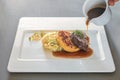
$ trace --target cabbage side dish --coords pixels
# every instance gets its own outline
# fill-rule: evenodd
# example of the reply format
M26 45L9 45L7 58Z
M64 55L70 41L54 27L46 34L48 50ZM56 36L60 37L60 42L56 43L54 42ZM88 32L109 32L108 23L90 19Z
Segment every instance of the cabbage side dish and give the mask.
M29 38L30 41L41 41L43 45L44 49L49 51L52 52L53 56L57 57L66 58L81 58L88 57L92 55L93 51L89 46L89 40L90 42L88 35L87 37L86 33L80 30L71 31L67 31L61 30L62 31L50 32L47 33L43 32L39 33L35 33L31 36Z

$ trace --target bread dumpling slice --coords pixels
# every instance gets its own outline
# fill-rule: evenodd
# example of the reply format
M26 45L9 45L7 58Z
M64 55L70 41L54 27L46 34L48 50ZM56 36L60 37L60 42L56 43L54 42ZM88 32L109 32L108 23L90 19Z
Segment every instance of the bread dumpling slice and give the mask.
M76 52L80 50L80 49L75 46L72 42L70 37L71 33L66 31L59 31L58 33L57 40L59 44L65 51L70 52Z

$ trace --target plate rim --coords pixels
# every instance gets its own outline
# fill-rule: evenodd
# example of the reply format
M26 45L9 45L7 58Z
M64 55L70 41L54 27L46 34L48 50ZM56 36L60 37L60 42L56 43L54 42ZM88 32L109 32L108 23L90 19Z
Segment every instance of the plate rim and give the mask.
M26 20L32 19L31 20L34 18L35 19L40 19L38 20L43 19L48 19L48 17L43 17L45 18L41 17L43 18L38 17L40 18L36 17L37 18L33 17L24 17L20 19L17 31L14 44L13 45L12 51L10 56L8 65L7 70L10 72L35 72L33 71L21 71L17 70L19 71L13 69L12 67L14 67L10 64L12 64L11 59L11 57L12 59L15 55L13 55L14 51L14 46L18 43L16 42L17 40L16 41L17 37L21 37L19 35L19 33L21 33L25 30L29 28L23 28L25 29L22 28L23 24L25 25L23 22ZM103 30L103 33L105 37L104 39L105 39L107 46L106 44L108 51L109 49L109 54L110 52L109 57L111 57L112 61L112 66L113 64L112 70L106 71L100 71L102 72L98 71L99 72L95 71L92 71L88 72L90 71L85 71L85 73L102 73L100 72L104 73L113 72L115 71L115 67L114 63L110 49L107 38L105 31L104 26L102 26L99 28ZM50 17L49 19L53 18L56 19L69 19L67 18L72 19L86 19L83 17L71 17L73 18L67 17ZM73 73L84 73L84 70L83 72L77 71L79 72L74 72L73 70ZM58 71L58 73L61 72L65 72L63 71ZM34 28L35 30L38 28ZM46 72L48 71L44 71L42 72ZM17 53L16 55L17 56Z

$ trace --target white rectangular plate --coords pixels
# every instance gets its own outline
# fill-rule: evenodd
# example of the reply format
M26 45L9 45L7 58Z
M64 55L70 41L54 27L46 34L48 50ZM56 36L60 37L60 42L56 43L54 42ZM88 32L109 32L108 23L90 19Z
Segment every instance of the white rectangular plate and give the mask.
M76 72L82 73L85 72L98 72L113 72L115 71L115 67L114 64L110 50L106 36L104 28L104 26L98 26L91 23L90 23L88 32L90 39L90 46L93 50L93 55L87 58L79 58L75 59L69 58L70 59L62 58L57 58L49 54L51 54L44 51L40 41L36 42L30 42L28 39L33 33L39 31L39 32L44 31L49 32L49 31L68 30L82 30L86 31L85 18L79 17L72 17L74 18L65 17L57 18L59 17L43 18L34 18L30 17L32 18L21 18L19 24L15 40L13 47L8 65L8 71L11 72Z

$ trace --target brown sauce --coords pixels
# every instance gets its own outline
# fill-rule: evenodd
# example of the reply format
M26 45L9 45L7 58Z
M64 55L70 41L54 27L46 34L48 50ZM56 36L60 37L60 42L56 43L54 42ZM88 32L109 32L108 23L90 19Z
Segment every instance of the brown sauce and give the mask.
M88 18L86 21L87 33L88 31L88 26L91 19L92 21L92 19L100 16L104 13L105 9L106 8L99 7L95 7L97 8L94 8L90 10L89 10L87 14Z
M84 58L89 57L93 54L93 50L90 48L88 48L88 51L82 51L82 50L75 52L67 52L65 51L53 52L53 56L57 57L66 58Z

